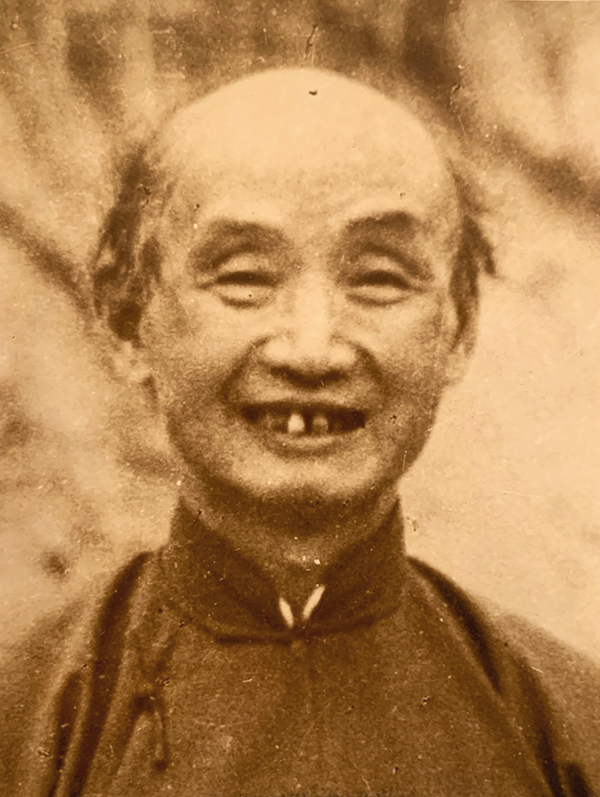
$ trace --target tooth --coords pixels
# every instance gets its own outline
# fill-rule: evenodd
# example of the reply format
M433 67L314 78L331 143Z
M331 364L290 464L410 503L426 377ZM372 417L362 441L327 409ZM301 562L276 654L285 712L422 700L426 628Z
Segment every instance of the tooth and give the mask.
M262 424L268 431L287 432L287 418L285 414L270 411L266 411L263 416L262 420Z
M298 412L292 412L289 417L287 423L287 433L293 435L299 436L306 432L306 425L305 420L302 414Z
M314 414L312 421L312 433L319 435L324 435L328 433L330 429L329 419L325 413L321 412L318 412Z

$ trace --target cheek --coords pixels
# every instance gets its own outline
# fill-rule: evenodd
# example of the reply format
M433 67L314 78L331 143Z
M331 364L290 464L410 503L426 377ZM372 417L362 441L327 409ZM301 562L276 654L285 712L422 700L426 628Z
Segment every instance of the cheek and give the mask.
M379 338L379 360L380 373L385 392L385 411L382 416L383 424L380 429L382 450L386 449L391 452L392 461L389 465L389 471L399 477L409 469L422 450L431 430L446 381L446 369L452 336L446 321L444 307L438 302L430 303L424 302L421 306L388 323Z
M446 302L436 297L421 297L410 307L406 307L395 314L391 313L379 323L373 346L376 351L376 356L390 399L405 402L410 399L418 402L425 396L439 396L445 384L445 375L452 334L452 316L447 315L451 311Z
M158 296L149 309L144 327L144 343L148 352L149 366L154 376L160 401L166 409L174 405L183 410L182 401L190 411L202 404L208 403L223 386L228 377L236 371L236 364L241 358L248 345L243 328L239 323L235 324L216 306L215 299L196 293L186 297L169 294Z

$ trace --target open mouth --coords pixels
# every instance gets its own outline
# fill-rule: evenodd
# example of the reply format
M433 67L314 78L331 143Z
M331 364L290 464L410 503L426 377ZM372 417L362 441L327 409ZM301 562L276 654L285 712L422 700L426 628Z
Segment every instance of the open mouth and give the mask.
M320 436L349 433L365 427L365 413L359 410L334 407L305 407L263 406L253 405L242 407L242 416L250 423L267 431L285 434L293 437L314 436Z

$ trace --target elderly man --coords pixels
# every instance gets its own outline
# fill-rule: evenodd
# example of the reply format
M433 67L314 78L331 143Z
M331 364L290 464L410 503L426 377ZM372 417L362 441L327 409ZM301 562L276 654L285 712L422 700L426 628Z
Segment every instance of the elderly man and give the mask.
M600 675L594 667L518 621L493 615L439 573L404 555L397 483L422 450L444 389L462 376L473 347L478 268L491 268L489 252L451 171L419 122L404 108L360 83L309 69L266 72L227 86L175 114L133 165L100 244L96 282L98 308L118 338L118 361L130 380L146 384L167 426L180 466L180 499L167 546L130 562L103 596L92 596L42 625L4 670L4 795L83 797L362 795L436 796L449 795L590 795L600 787Z

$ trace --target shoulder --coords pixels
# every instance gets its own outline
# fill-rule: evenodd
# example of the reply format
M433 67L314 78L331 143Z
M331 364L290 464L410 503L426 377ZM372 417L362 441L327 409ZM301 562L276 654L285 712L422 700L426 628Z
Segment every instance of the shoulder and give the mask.
M567 793L586 795L600 792L600 664L521 617L502 609L491 601L472 595L434 568L417 560L411 560L413 572L428 604L448 615L455 628L455 633L462 637L511 714L538 751L557 770L557 777L568 782ZM586 784L594 784L591 793Z
M534 674L535 679L540 686L541 700L546 702L548 715L552 718L554 737L559 740L574 778L579 768L584 771L600 793L600 663L578 651L522 618L502 611L492 604L482 601L483 606L497 632L519 667Z
M3 795L23 793L24 784L33 770L52 772L61 742L56 736L55 729L68 723L60 721L63 712L73 715L77 710L77 696L85 679L90 678L97 663L100 642L105 650L108 638L114 638L127 621L133 597L139 587L148 557L144 555L135 558L102 584L88 590L87 594L70 601L66 606L44 617L25 635L5 650L0 658L0 780Z
M45 674L56 669L71 669L80 664L90 653L90 644L107 623L112 624L127 604L127 600L134 592L148 558L145 554L134 558L100 582L94 584L84 592L80 592L58 609L41 617L26 634L20 636L10 644L4 647L0 655L0 689L5 689L8 684L33 677L43 678Z

